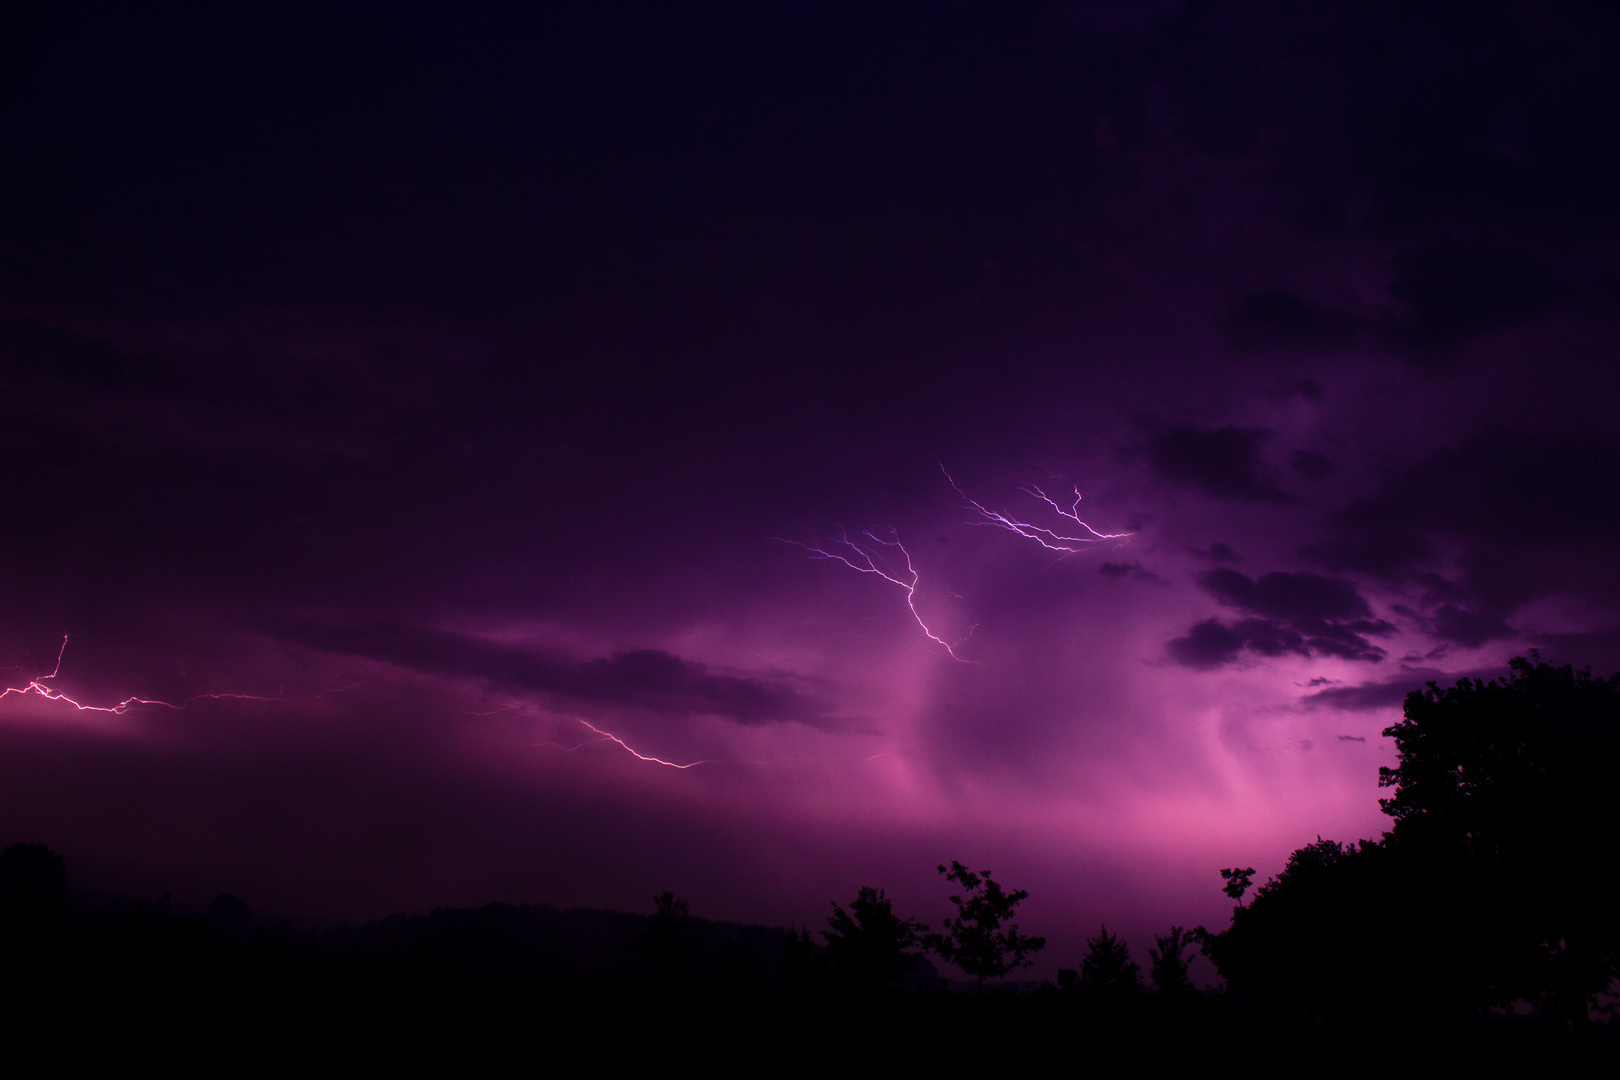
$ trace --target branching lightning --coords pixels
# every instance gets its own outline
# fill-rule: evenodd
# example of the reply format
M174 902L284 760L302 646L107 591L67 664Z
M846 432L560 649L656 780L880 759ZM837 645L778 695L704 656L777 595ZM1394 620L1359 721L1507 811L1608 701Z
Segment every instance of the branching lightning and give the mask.
M925 635L958 661L971 664L955 651L978 629L976 624L958 642L947 641L929 627L915 605L920 576L909 553L892 527L885 536L869 530L853 539L841 527L833 537L814 543L776 538L806 550L812 558L836 561L860 573L877 576L905 591L908 609ZM1074 502L1066 509L1035 484L1020 490L1046 504L1055 515L1079 528L1076 534L1067 524L1053 529L989 508L967 495L940 463L941 472L964 503L980 516L976 524L992 525L1033 541L1062 558L1082 551L1095 544L1126 539L1133 533L1103 533L1079 518L1081 494L1077 486L1073 488ZM898 561L904 560L904 573L898 569Z
M993 525L1034 541L1050 551L1060 553L1061 557L1077 553L1100 542L1123 539L1134 534L1128 533L1107 534L1097 531L1079 517L1081 494L1077 486L1073 487L1074 501L1067 511L1035 484L1020 490L1045 503L1060 517L1077 525L1084 534L1072 536L989 509L966 494L941 464L941 471L965 504L977 512L983 520L976 523Z
M920 578L909 553L900 541L896 531L890 528L888 540L868 530L862 534L869 543L852 539L840 528L837 535L824 543L809 544L792 540L781 540L809 551L811 558L837 561L861 573L875 575L905 591L907 605L915 621L929 639L942 646L951 657L959 662L970 663L954 651L971 636L976 626L955 643L947 641L931 630L917 610L915 596ZM905 563L905 578L892 566L891 561L883 555L881 548L893 549Z
M176 702L132 696L111 705L96 705L80 702L53 686L44 685L58 677L69 636L64 635L55 666L50 674L34 677L22 686L5 688L0 694L0 699L13 695L25 696L32 694L53 702L64 703L79 711L122 715L137 706L159 707L179 711L198 700L235 700L272 701L275 697L235 693L209 693L197 694Z

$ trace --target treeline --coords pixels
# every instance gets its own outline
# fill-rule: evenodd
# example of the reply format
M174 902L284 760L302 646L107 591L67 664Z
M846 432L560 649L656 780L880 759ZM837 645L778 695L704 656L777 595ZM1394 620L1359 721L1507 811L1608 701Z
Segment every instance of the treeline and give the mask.
M601 1034L613 1016L673 1036L716 1010L746 1027L733 1041L786 1037L796 1022L830 1025L822 1043L893 1038L896 1017L938 1039L1043 1043L1083 1029L1101 1036L1289 1039L1374 1028L1445 1034L1535 1028L1551 1031L1608 1029L1620 939L1609 876L1620 852L1610 821L1620 738L1620 674L1605 681L1531 657L1514 661L1507 678L1413 692L1392 728L1399 764L1380 773L1393 826L1380 840L1346 844L1320 838L1292 853L1283 872L1254 889L1252 867L1219 871L1235 907L1225 929L1169 927L1147 952L1145 971L1123 940L1103 927L1056 983L1013 981L1046 945L1014 922L1025 894L957 862L940 866L956 913L935 929L897 913L882 888L863 887L848 905L831 902L825 926L776 928L702 920L673 892L654 897L651 916L507 903L402 916L315 931L259 921L240 898L219 896L204 913L111 898L69 906L64 860L42 844L15 844L0 853L0 1024L47 1023L70 1009L154 1031L179 1012L230 1030L271 1017L286 1030L417 1032L423 1024L480 1028L543 1016L560 1029ZM1213 961L1224 985L1199 990L1187 975L1199 950Z

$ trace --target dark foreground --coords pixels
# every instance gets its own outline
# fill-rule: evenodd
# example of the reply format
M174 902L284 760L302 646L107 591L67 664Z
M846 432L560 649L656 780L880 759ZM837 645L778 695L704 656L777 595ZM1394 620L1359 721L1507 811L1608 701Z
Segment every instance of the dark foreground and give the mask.
M787 931L693 921L686 949L647 936L644 916L493 905L476 912L439 912L314 933L211 927L206 919L155 918L149 910L7 941L0 976L0 1036L9 1050L62 1067L140 1062L225 1069L308 1064L371 1066L394 1063L523 1068L696 1063L706 1069L840 1068L865 1072L1005 1068L1044 1073L1103 1069L1216 1071L1241 1075L1328 1074L1567 1075L1611 1066L1617 1042L1605 1025L1586 1033L1481 1026L1443 1031L1390 1019L1346 1021L1269 1012L1220 994L1196 993L1174 1000L1153 993L1113 999L1048 986L975 996L923 984L908 990L849 987L813 965L797 972L757 961L792 936Z

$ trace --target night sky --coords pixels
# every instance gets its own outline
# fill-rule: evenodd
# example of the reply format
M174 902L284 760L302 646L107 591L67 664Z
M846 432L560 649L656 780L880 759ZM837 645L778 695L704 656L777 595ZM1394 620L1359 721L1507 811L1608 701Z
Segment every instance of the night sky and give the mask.
M1101 920L1144 948L1173 923L1225 925L1219 867L1278 869L1293 847L1380 834L1377 777L1406 691L1484 673L1529 650L1606 674L1620 666L1620 15L1611 4L1169 3L335 6L10 5L0 28L0 679L0 842L41 841L64 853L74 886L203 903L227 890L267 915L332 920L500 900L645 910L668 888L706 917L816 927L869 883L933 926L950 911L936 864L960 859L1030 893L1020 923L1052 941L1035 973L1072 965Z

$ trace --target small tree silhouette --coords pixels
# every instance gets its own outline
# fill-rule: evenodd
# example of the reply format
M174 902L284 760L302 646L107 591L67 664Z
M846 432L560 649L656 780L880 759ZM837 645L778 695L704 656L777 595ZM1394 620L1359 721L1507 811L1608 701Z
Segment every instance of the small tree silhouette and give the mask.
M667 891L654 897L655 913L648 917L644 947L654 978L667 986L684 981L689 977L695 945L690 933L689 922L689 904L671 891Z
M1156 947L1150 949L1150 976L1161 994L1174 995L1184 994L1193 988L1188 975L1189 959L1182 954L1194 944L1196 934L1173 926L1168 935L1155 935Z
M684 899L680 898L671 891L667 891L654 897L655 907L655 913L654 918L671 922L688 917L690 912L690 904Z
M856 989L870 992L882 990L895 984L921 956L911 949L920 942L920 933L929 929L914 919L901 919L894 914L891 902L880 888L861 887L848 913L834 901L828 931L824 931L836 974Z
M1127 944L1120 938L1109 933L1103 924L1099 936L1087 938L1088 952L1081 962L1082 983L1091 990L1110 997L1121 997L1136 994L1141 987L1140 968L1131 958Z
M1028 895L1024 889L1007 894L986 869L975 874L954 859L949 869L941 864L937 870L949 880L958 883L967 892L949 898L958 910L957 918L944 920L944 933L925 935L923 944L977 980L976 994L981 994L984 979L1002 977L1015 969L1032 964L1031 956L1045 946L1045 937L1022 935L1016 924L1001 925L1011 919L1014 910Z
M1230 868L1219 870L1224 881L1223 892L1242 907L1242 898L1250 886L1255 869L1250 868Z

